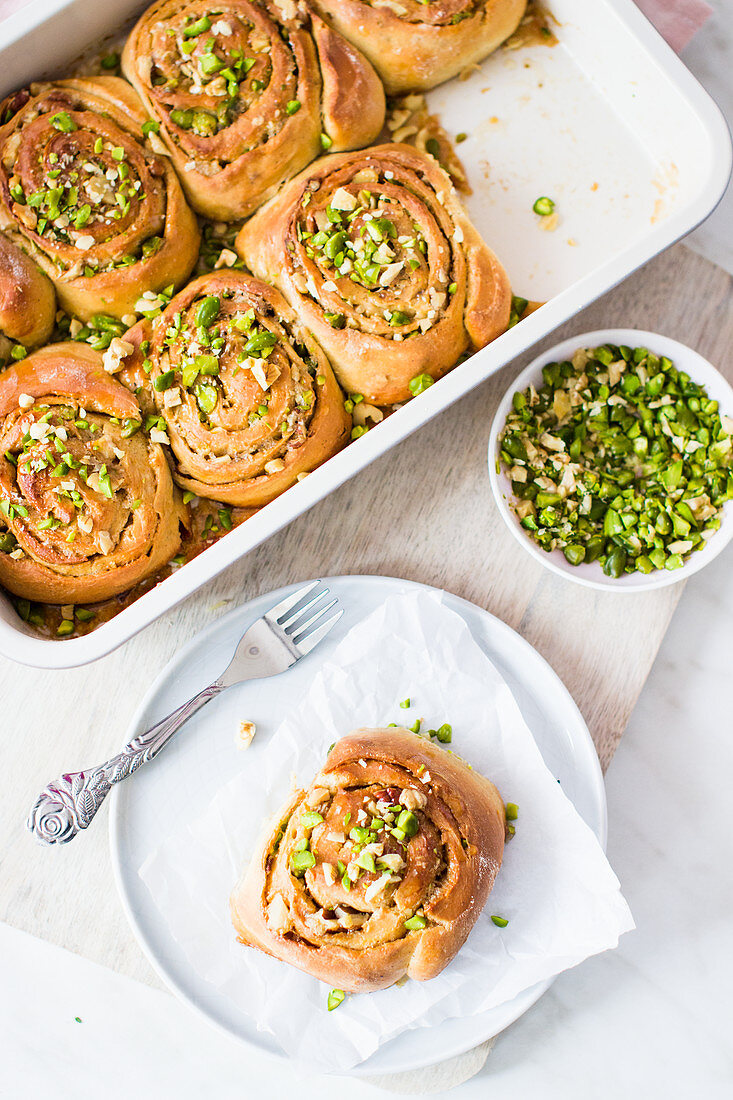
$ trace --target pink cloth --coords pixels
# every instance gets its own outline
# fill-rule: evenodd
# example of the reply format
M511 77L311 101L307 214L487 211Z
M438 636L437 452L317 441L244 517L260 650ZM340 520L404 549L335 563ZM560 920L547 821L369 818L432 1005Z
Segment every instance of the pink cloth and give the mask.
M641 9L677 53L687 44L712 13L711 7L703 0L635 0ZM0 0L0 20L1 20L34 0Z
M683 49L712 14L713 10L705 0L635 0L640 8L674 50L679 52Z

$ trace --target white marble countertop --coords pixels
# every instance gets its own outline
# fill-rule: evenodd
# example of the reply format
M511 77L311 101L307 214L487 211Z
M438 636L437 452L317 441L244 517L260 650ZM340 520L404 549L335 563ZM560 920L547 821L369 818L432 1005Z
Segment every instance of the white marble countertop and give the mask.
M635 917L638 930L624 937L619 948L562 975L539 1003L499 1038L481 1074L449 1094L463 1100L495 1093L518 1100L581 1100L591 1091L597 1100L614 1100L623 1095L671 1099L704 1095L707 1100L730 1097L733 1085L733 1040L729 1026L733 963L730 880L733 851L728 780L733 768L731 659L733 655L733 547L689 583L646 686L607 777L610 857ZM225 1100L261 1093L319 1098L347 1085L345 1080L298 1076L286 1065L256 1056L210 1028L170 997L0 924L0 1097L24 1100L51 1093L60 1100L99 1092L108 1100L137 1096L198 1100L205 1094ZM733 125L733 0L714 0L716 15L686 51L683 59L718 101ZM691 245L733 272L733 190L717 211L690 239ZM347 1088L354 1099L377 1096L372 1086L350 1080Z

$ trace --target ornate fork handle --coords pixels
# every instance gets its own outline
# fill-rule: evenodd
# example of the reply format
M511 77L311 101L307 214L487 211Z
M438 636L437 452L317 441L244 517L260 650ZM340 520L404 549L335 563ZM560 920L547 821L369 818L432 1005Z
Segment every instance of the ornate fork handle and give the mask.
M32 809L27 822L28 827L38 839L47 844L67 843L81 830L88 827L112 786L155 757L178 730L194 713L223 690L223 685L217 680L145 732L135 736L120 752L102 765L81 772L65 774L45 787Z

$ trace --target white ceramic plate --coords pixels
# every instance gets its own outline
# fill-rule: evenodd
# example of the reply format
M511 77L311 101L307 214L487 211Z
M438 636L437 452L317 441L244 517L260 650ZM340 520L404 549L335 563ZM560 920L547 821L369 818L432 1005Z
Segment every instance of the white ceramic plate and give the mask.
M678 369L688 373L692 381L705 386L708 396L718 401L722 412L733 417L733 389L717 369L697 352L674 339L649 331L626 329L604 329L571 337L545 351L522 371L507 390L498 408L491 426L488 449L488 466L493 494L503 519L521 546L550 571L586 587L621 592L649 591L686 580L714 559L726 547L733 537L733 500L725 503L720 530L712 537L703 550L692 552L681 568L672 571L656 570L650 574L632 573L617 579L607 577L597 562L571 566L561 550L544 551L521 526L510 504L513 498L511 483L502 467L497 474L498 441L511 407L514 394L532 384L538 389L543 383L542 368L549 363L568 360L577 349L597 347L606 343L636 347L646 347L656 355L669 357Z
M251 1018L193 971L137 873L148 854L175 828L176 820L188 812L197 815L236 770L250 766L249 754L242 755L234 746L234 733L243 715L257 723L257 739L266 738L301 697L321 663L328 658L347 632L389 596L421 587L410 582L389 578L367 576L331 578L325 581L347 612L324 642L313 653L282 675L232 688L207 705L160 756L113 791L110 820L110 844L115 875L123 906L141 947L159 976L178 996L220 1028L264 1052L283 1056L271 1036L258 1032ZM449 594L446 604L464 618L474 637L510 686L548 766L605 849L606 839L606 801L599 761L586 726L568 691L546 662L515 632L481 608ZM265 594L226 615L200 634L164 669L140 705L128 732L130 737L152 724L218 676L247 626L298 585ZM352 1072L358 1075L392 1073L420 1068L457 1055L498 1033L526 1011L550 985L549 981L536 985L505 1005L471 1018L445 1021L437 1027L411 1030L395 1038Z

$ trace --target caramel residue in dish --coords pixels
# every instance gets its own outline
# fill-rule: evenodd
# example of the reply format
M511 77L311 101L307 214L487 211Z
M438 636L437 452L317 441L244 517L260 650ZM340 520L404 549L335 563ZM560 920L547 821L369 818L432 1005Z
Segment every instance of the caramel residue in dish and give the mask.
M556 211L548 216L541 216L538 220L540 228L546 232L553 232L558 228L559 222L559 216Z
M559 22L539 0L530 0L525 14L516 31L503 45L503 50L514 50L535 45L554 46L558 44L558 39L551 27L552 22L556 26L560 26Z
M660 167L658 173L652 180L652 184L659 194L655 202L650 220L653 225L667 215L669 205L674 201L679 185L679 170L673 162L668 165Z

